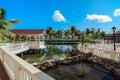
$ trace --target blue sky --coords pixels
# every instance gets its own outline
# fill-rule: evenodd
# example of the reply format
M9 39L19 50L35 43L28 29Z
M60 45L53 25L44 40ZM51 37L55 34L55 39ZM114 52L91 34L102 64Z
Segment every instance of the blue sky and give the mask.
M2 7L6 9L6 19L9 20L15 18L19 19L21 22L21 24L15 24L15 28L18 29L44 29L48 26L52 26L55 29L66 29L73 25L76 26L77 29L83 30L87 28L93 28L91 27L98 28L99 28L105 31L111 31L111 27L114 26L118 28L116 29L120 29L120 0L0 0L0 7Z

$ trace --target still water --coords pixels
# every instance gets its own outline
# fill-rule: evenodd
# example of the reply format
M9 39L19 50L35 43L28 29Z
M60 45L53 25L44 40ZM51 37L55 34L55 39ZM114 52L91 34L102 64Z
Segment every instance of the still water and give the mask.
M32 52L34 53L29 53L28 51L24 52L22 57L21 55L22 53L18 54L18 56L19 56L23 59L30 63L37 62L41 62L41 63L46 60L56 59L70 57L71 55L71 53L70 53L72 49L74 49L78 46L74 45L70 46L72 45L48 45L44 50L40 50L35 52L36 53Z
M99 71L94 65L94 64L86 62L79 62L81 63L76 63L68 65L58 65L56 68L44 70L45 74L46 73L57 80L116 80L118 79L114 79L116 78L112 76L110 72L103 69L99 67L100 69ZM24 56L20 57L22 58L28 62L30 63L37 62L41 62L41 63L46 60L56 59L70 57L71 55L71 50L76 48L76 45L71 45L73 46L69 45L48 45L48 47L46 49L37 51L36 54L31 54L26 52L25 51Z
M43 71L46 73L57 80L118 80L116 79L112 76L109 74L110 75L106 74L109 73L109 72L101 68L102 69L99 69L88 63L84 62L85 63L79 63L68 65L61 65L56 68Z

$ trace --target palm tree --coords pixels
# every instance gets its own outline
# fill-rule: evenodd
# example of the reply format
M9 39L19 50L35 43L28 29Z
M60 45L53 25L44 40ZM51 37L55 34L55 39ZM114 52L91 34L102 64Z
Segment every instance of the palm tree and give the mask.
M103 39L106 33L103 31L101 31L100 34L100 38Z
M14 23L18 23L21 22L17 19L13 19L8 21L9 20L5 20L5 12L4 8L0 8L0 34L1 40L0 41L3 41L9 39L13 39L15 36L16 35L11 32L10 31L10 30L13 26Z
M59 29L58 28L57 33L58 38L62 38L62 34L63 35L62 29Z
M48 26L46 30L46 36L50 38L52 37L52 27L50 26Z
M5 12L4 8L0 8L0 19L4 19L5 17Z
M68 29L64 31L64 35L68 38L70 37L70 30Z
M77 39L80 39L81 31L79 30L75 30L74 35L77 36Z
M58 29L57 32L58 39L59 38L62 40L63 34L62 29ZM61 52L62 50L62 42L61 43Z
M98 39L99 39L100 29L97 29L95 33L95 38Z
M56 30L52 30L51 34L52 38L56 39L57 37L57 31Z
M90 33L90 29L88 28L87 27L85 31L86 35L89 35Z
M74 33L76 30L75 26L71 26L70 29L71 35L73 39L74 37Z

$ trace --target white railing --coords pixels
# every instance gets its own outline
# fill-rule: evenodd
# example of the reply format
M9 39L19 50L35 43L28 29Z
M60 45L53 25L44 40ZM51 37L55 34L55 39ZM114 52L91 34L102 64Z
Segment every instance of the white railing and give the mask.
M4 57L4 64L8 72L8 73L13 80L15 78L14 67L15 69L14 65L15 67L14 62L8 55L5 54Z
M14 44L9 46L6 46L6 49L10 51L15 51L15 50L18 50L22 48L21 44ZM14 45L14 46L13 46Z
M116 52L116 56L115 56L117 61L120 61L120 52Z
M29 47L29 44L27 43L23 43L23 48L25 48Z
M110 50L96 47L95 49L95 47L91 47L83 46L83 47L80 45L78 45L78 49L86 53L91 52L95 55L96 55L100 57L111 59L116 61L120 61L120 52Z
M16 44L4 46L0 47L0 59L4 67L10 78L10 80L54 80L54 79L38 69L33 66L17 56L12 52L14 52L20 50L18 51L22 50L21 51L25 50L22 48L25 48L29 46L27 43L22 43L24 44Z
M0 49L0 60L3 61L3 55L4 55L2 51Z
M29 42L29 45L30 49L39 49L39 42Z
M44 45L44 41L39 41L41 42L29 42L29 45L30 49L40 49L45 48Z

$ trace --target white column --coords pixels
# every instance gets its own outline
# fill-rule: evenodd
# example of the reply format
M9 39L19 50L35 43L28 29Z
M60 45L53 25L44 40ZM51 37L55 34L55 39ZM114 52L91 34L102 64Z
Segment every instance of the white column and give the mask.
M37 42L37 35L33 36L35 37L35 42Z
M28 35L26 35L26 42L28 42Z
M42 38L44 42L44 35L42 33Z
M18 37L19 41L20 43L20 40L21 36L19 35L18 34L19 38Z

